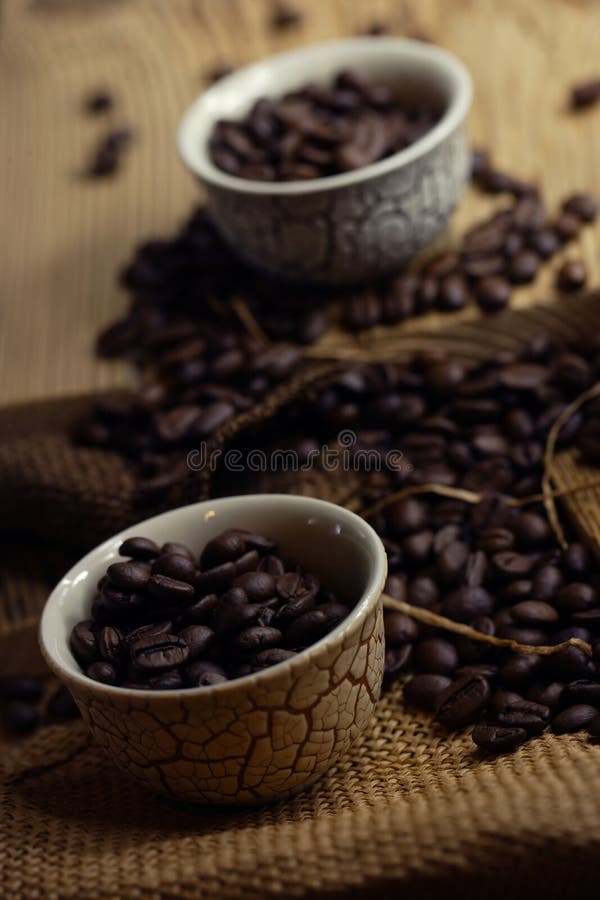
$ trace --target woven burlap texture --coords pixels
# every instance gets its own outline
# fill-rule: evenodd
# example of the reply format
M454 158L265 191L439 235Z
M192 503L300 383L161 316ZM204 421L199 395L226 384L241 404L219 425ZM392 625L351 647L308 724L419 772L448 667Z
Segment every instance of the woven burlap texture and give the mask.
M99 898L257 898L309 896L408 897L517 897L596 898L600 865L600 801L598 797L600 747L588 744L583 736L544 736L508 757L482 761L466 734L447 737L423 715L403 709L399 687L380 702L372 727L350 754L307 794L267 809L220 811L177 805L132 783L87 740L82 724L49 728L4 756L0 858L0 897L40 897L92 900Z
M381 699L371 727L345 759L307 793L267 809L222 811L179 805L150 793L125 777L89 740L82 724L48 727L26 741L1 746L0 898L145 898L259 898L307 896L406 897L517 898L597 898L600 875L600 748L581 736L543 735L507 757L482 759L467 733L447 735L425 715L403 707L400 685ZM131 498L134 480L130 467L115 455L71 446L67 435L73 421L90 404L90 397L9 409L0 414L0 494L4 530L30 539L20 549L26 568L4 574L3 595L11 609L0 618L0 657L18 632L20 611L25 619L40 611L39 572L27 590L31 556L51 539L65 546L90 545L118 529L158 510L134 510ZM327 365L310 371L234 424L218 438L223 444L263 421L331 370ZM307 483L278 485L348 503L354 486L313 474ZM165 507L206 496L211 486L200 477L178 487L164 502ZM481 351L481 332L473 326L456 340L463 358ZM507 323L503 350L520 330ZM538 327L537 315L530 315L529 327Z

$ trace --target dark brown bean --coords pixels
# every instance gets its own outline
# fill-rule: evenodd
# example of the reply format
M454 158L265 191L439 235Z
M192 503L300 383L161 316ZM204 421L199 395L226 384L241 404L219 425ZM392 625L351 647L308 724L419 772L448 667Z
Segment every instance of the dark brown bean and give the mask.
M493 725L483 723L475 726L472 733L472 737L475 744L482 750L489 753L503 753L512 751L522 744L527 740L528 735L525 729L518 727L508 727Z
M551 724L552 731L556 734L573 733L587 729L591 723L598 715L598 711L596 707L586 704L576 704L566 708L553 717Z
M160 554L160 550L157 544L153 541L147 538L141 537L132 537L126 539L121 545L118 552L122 556L130 557L137 560L147 561L155 558Z
M149 672L153 672L177 667L187 661L190 651L188 645L182 637L167 634L159 637L152 637L144 638L134 643L131 647L131 658L139 669Z
M107 573L111 583L123 591L140 591L144 589L148 583L151 573L151 567L147 562L137 561L131 561L129 562L113 563L108 568Z
M417 668L429 674L450 675L458 665L459 661L456 649L450 641L442 638L429 638L417 644L415 655L415 663Z
M485 708L490 696L490 689L488 681L480 676L467 676L454 681L438 696L436 704L436 719L447 728L452 729L461 728L475 721Z
M575 259L564 262L557 272L556 280L556 284L559 290L570 293L579 291L586 285L587 279L587 270L583 261Z
M438 697L446 690L451 683L451 679L445 675L435 674L416 674L405 685L403 691L404 698L407 703L421 708L433 711L435 707Z

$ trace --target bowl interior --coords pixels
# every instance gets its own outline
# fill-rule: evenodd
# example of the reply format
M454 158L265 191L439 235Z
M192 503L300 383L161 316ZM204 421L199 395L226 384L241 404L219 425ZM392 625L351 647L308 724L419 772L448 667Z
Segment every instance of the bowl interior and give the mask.
M454 57L439 48L417 41L404 39L359 37L320 44L272 57L234 73L212 87L195 102L184 117L179 131L179 149L184 160L195 172L208 181L250 190L250 185L260 186L262 192L291 191L291 185L299 185L305 193L315 183L331 186L362 177L365 171L388 165L390 161L401 157L412 158L416 147L439 140L464 118L471 100L471 82L465 67ZM328 84L342 68L354 68L365 73L372 79L392 86L399 97L409 100L424 99L431 103L441 115L440 121L419 141L397 154L358 171L311 181L270 184L237 178L221 171L211 162L208 145L215 122L220 119L238 119L245 115L258 97L278 97L310 81Z
M43 613L40 629L41 641L53 664L60 669L84 677L69 648L69 635L75 623L89 616L97 582L112 562L120 560L118 549L125 537L138 534L151 538L160 544L169 541L183 542L199 554L207 542L227 528L237 527L262 533L276 540L280 554L298 562L319 577L324 586L334 591L353 606L351 614L338 628L347 626L379 595L385 575L385 552L375 532L356 515L336 505L310 498L279 495L258 495L209 501L174 510L147 520L120 533L92 551L73 567L51 594Z

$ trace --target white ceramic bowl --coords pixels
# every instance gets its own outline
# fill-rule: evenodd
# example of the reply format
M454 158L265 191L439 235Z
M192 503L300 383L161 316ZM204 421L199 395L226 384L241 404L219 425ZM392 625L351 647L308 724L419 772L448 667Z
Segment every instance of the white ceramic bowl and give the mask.
M147 520L109 539L84 557L66 575L47 600L40 624L40 645L50 667L68 687L95 737L117 764L148 785L176 797L199 802L256 803L291 794L324 773L367 726L380 691L384 661L383 623L380 597L387 571L385 549L374 530L355 514L333 504L312 498L282 495L253 495L208 501L177 509ZM282 554L301 562L332 590L356 603L347 618L331 633L291 659L255 674L210 687L154 692L109 686L93 681L83 674L69 647L69 635L75 623L88 617L97 583L109 564L118 559L118 549L125 537L140 534L161 543L169 541L183 542L199 553L208 540L232 526L253 530L275 538Z
M359 282L394 270L438 236L445 228L468 180L469 158L464 126L472 98L472 82L462 62L440 48L418 41L387 37L357 37L310 46L264 60L227 76L198 98L186 113L179 128L178 141L180 156L206 189L212 216L223 236L248 262L290 279L335 284ZM277 96L311 81L329 83L338 71L352 67L413 97L415 93L433 100L443 112L435 127L414 144L388 158L352 172L314 180L271 183L237 178L217 168L210 158L208 143L214 124L218 119L240 119L260 96Z

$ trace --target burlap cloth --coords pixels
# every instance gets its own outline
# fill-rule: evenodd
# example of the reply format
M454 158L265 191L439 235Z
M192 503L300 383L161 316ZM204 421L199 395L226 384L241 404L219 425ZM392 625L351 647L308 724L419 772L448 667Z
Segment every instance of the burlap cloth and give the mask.
M265 809L224 811L179 805L150 793L125 777L89 740L81 723L43 728L29 740L1 744L0 897L13 898L248 898L309 896L497 898L502 897L593 898L600 891L600 748L581 736L542 736L507 757L481 759L467 734L447 735L424 714L404 708L399 686L382 698L371 726L346 758L312 789L297 798ZM134 477L124 461L112 454L72 447L67 437L68 426L90 398L9 408L0 414L0 524L5 533L0 630L0 659L24 670L35 666L32 632L47 587L77 553L121 527L156 511L136 511L130 503ZM327 377L326 367L317 367L217 438L225 442L273 414L313 380ZM175 489L164 505L206 497L211 485L200 476ZM341 484L315 475L297 489L345 502Z

